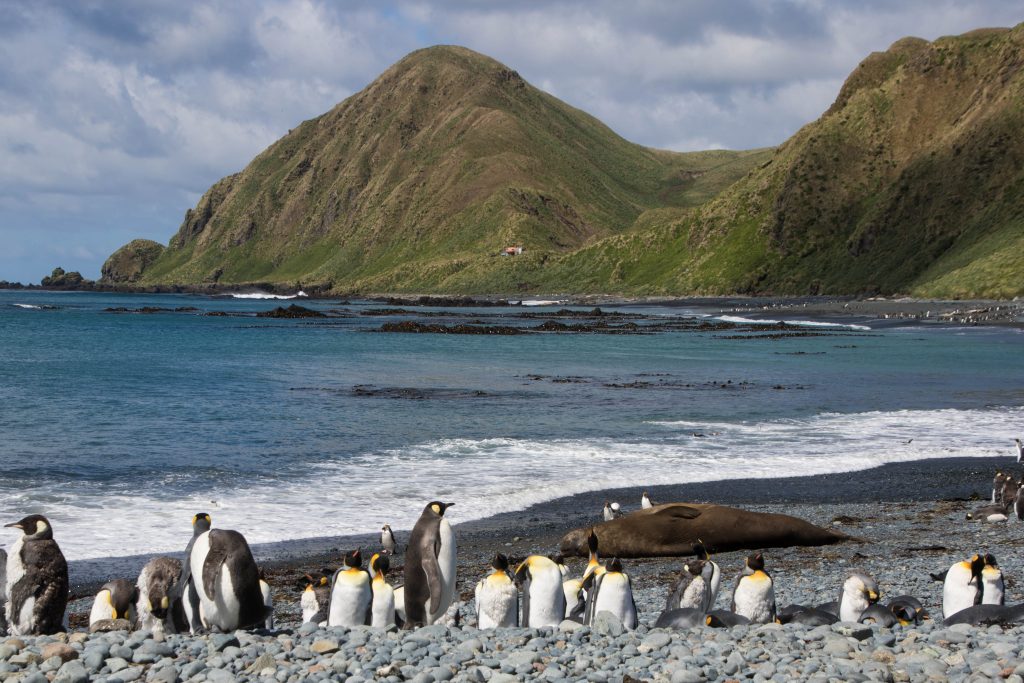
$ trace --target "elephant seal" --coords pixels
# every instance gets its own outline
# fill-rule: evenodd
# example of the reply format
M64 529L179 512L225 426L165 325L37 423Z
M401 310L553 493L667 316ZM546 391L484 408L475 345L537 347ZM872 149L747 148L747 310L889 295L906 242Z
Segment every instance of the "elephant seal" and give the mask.
M658 557L694 555L700 538L717 552L778 547L827 545L855 539L839 532L826 529L797 518L781 514L751 512L735 508L710 504L669 503L638 510L619 518L590 527L574 530L565 535L561 542L561 553L567 556L586 556L588 552L587 538L592 529L597 537L602 555L629 558Z

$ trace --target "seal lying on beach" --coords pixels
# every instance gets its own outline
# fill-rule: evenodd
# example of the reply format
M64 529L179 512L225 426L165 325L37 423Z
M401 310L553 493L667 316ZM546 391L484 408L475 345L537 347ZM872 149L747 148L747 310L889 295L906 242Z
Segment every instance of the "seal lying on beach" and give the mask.
M827 545L854 539L842 533L822 528L800 519L783 514L761 513L709 504L669 503L635 511L626 516L590 527L575 530L565 535L561 542L561 552L565 555L586 556L588 552L587 537L592 528L597 537L602 555L629 558L694 555L700 538L717 552L774 547Z

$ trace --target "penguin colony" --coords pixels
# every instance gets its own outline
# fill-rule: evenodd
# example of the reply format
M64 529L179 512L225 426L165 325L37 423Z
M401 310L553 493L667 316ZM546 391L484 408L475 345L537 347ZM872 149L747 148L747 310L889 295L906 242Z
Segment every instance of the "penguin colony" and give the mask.
M168 633L228 632L242 628L273 628L273 605L270 591L243 536L238 531L213 529L210 515L197 512L183 562L170 557L154 557L143 568L135 584L120 578L104 584L94 599L89 617L90 631L141 628ZM372 555L365 568L361 548L347 553L340 569L307 578L299 604L303 621L325 626L416 627L440 622L455 599L457 549L454 534L444 512L455 504L432 500L424 508L406 543L403 584L392 588L386 577L398 545L389 524L381 527L381 551ZM719 628L752 623L830 624L839 621L908 625L931 617L914 596L896 596L883 606L879 586L870 576L854 572L843 582L837 601L816 605L776 606L773 580L760 551L747 557L732 589L728 611L716 608L722 573L703 542L695 544L696 557L684 563L676 580L667 590L665 607L654 626L676 628L705 625ZM562 556L530 555L513 568L508 557L498 552L488 574L475 585L474 596L479 628L558 626L565 619L592 626L600 614L610 615L632 631L639 622L630 579L619 557L601 564L596 533L587 538L590 556L581 578L570 577ZM22 531L8 553L0 549L0 603L0 629L14 635L51 634L67 630L68 570L49 521L43 515L32 515L5 526ZM1005 606L1005 580L993 554L978 553L932 578L943 583L942 614L947 623L1014 623L1024 620L1024 606ZM1024 520L1024 482L997 471L990 504L967 515L969 520L1006 521L1011 511ZM605 503L601 517L606 522L623 514L619 503ZM646 490L641 496L641 509L653 506ZM1024 460L1024 448L1017 439L1018 461Z

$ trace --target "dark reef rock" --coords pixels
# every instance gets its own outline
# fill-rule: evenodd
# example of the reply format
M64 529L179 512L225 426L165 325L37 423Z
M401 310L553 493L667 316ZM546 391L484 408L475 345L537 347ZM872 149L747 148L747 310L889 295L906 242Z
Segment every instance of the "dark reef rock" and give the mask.
M262 318L323 318L327 317L324 313L293 304L286 308L280 306L269 311L262 311L257 313L256 316Z

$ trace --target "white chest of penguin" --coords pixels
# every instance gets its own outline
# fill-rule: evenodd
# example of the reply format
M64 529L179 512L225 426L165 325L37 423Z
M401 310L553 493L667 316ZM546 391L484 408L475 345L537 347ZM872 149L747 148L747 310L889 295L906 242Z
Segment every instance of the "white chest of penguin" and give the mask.
M336 576L331 596L328 622L329 626L350 626L365 625L370 614L372 595L370 576L365 572L358 569L347 569L339 572Z
M738 583L733 596L734 606L734 612L746 617L755 623L770 623L774 618L774 611L775 600L773 582L769 577L762 573L756 573L752 575L743 577Z

